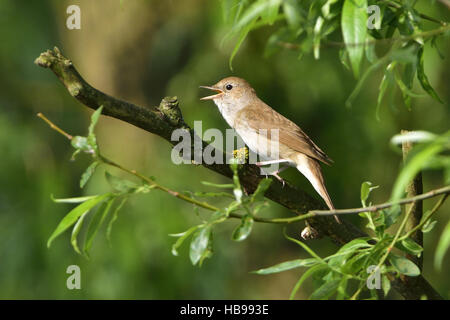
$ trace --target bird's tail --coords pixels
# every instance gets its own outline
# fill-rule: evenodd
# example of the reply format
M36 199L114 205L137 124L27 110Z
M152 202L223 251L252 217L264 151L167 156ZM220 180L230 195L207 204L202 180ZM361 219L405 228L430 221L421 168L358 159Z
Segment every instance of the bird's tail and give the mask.
M328 193L326 188L321 170L320 164L317 160L309 158L308 156L302 154L298 156L297 167L296 167L310 182L314 188L324 200L330 210L334 210L335 208ZM342 223L341 222L337 215L333 215L338 223Z

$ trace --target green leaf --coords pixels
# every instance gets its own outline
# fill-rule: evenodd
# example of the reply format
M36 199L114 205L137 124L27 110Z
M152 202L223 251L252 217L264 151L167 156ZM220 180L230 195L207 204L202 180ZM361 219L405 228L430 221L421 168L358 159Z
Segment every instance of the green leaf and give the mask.
M105 171L105 176L107 180L113 189L119 192L123 193L127 193L131 192L135 190L140 186L128 180L117 177L110 174L109 172Z
M170 234L170 236L172 236L179 237L175 243L173 244L171 252L174 256L178 256L178 249L189 236L201 226L199 225L197 226L191 227L191 228L184 232L179 234Z
M234 184L217 184L205 181L201 181L202 184L208 186L216 187L219 188L228 189L232 189L234 188Z
M441 138L431 143L415 146L416 150L413 149L414 153L409 156L404 167L395 181L391 197L391 201L395 201L399 199L404 195L405 189L407 185L417 174L425 165L429 161L436 155L441 152L444 148L445 139L449 139L447 137L448 133Z
M50 247L54 239L64 232L74 224L83 214L87 212L91 209L96 205L101 202L112 196L111 192L105 194L96 196L82 203L73 209L63 218L54 231L48 240L47 247Z
M343 246L333 255L328 257L329 261L328 263L330 267L337 266L335 267L340 267L345 264L348 258L357 252L358 249L371 247L372 246L368 244L366 239L354 239Z
M394 69L397 63L396 61L392 61L387 67L385 71L384 75L380 84L376 110L376 116L377 120L380 120L380 115L381 105L383 98L385 95L387 88L392 88L392 86L394 82Z
M364 52L364 45L366 40L367 30L367 0L345 0L342 11L342 18L341 23L343 36L355 77L359 79L360 67Z
M432 221L431 220L427 220L427 222L423 225L421 230L423 233L427 233L431 231L433 229L437 222L436 220Z
M243 29L241 31L238 37L238 39L234 48L229 59L229 67L231 71L233 70L232 63L239 49L246 37L253 27L253 26L256 21L256 19L249 24L249 25Z
M388 279L387 275L384 274L382 275L381 284L385 298L387 296L391 288L391 284L389 278Z
M418 56L417 75L418 79L422 87L432 98L441 103L443 103L443 102L439 97L435 91L430 84L424 70L424 54L423 56L424 51L423 46L418 50Z
M91 122L89 128L89 135L93 135L94 134L94 130L100 116L103 109L103 106L101 106L92 114L91 118Z
M420 275L420 269L417 267L418 266L408 259L404 257L396 255L391 253L389 256L389 260L390 262L397 271L402 274L413 277L416 276Z
M420 256L420 255L423 250L422 246L421 246L415 242L415 241L410 238L407 238L401 241L401 243L402 249L408 253L418 256Z
M207 225L200 228L193 236L190 245L190 259L193 265L195 265L200 262L207 252L212 233L212 229L210 225Z
M273 5L273 0L259 0L252 3L244 12L238 22L234 26L232 31L235 33L240 33L244 28L248 28L248 26L254 23L262 14L269 6Z
M281 0L265 0L265 3L266 1L268 7L264 10L261 13L261 15L262 23L272 25L275 21L277 17L281 3Z
M435 254L434 265L437 270L441 270L442 263L445 255L450 246L450 222L448 222L442 233L438 244L436 250Z
M109 212L114 202L115 198L114 196L108 200L102 203L93 216L89 224L85 239L83 251L87 255L85 256L89 256L89 252L92 246L95 237L102 224Z
M334 279L336 280L327 281L321 286L313 292L309 299L312 300L324 300L328 298L333 294L335 293L341 281L341 279Z
M329 268L328 265L324 264L318 264L313 266L306 271L302 275L297 282L291 292L289 300L293 300L294 299L296 294L305 280L310 277L317 273L327 269Z
M90 152L92 149L88 142L88 141L87 137L79 136L74 136L71 141L71 145L76 149L81 150L85 152Z
M223 192L194 192L194 196L199 197L223 197L232 198L234 199L233 195L229 194L231 193Z
M78 220L75 225L72 232L71 239L71 243L73 248L78 254L82 255L82 254L78 246L77 237L82 227L84 220L84 219L89 211L86 211Z
M302 16L301 15L301 9L298 4L299 3L295 0L284 0L283 3L283 11L285 15L288 25L293 29L297 29L300 25L303 20L304 20Z
M240 225L236 227L237 228L233 231L232 238L235 241L242 241L246 239L249 235L251 233L254 222L253 218L249 215L247 215L242 218Z
M261 269L251 272L253 273L261 275L271 274L276 273L282 272L296 268L303 267L309 267L314 265L318 263L317 259L311 258L307 258L309 259L297 259L280 263L271 267Z
M381 211L384 216L385 223L385 227L386 229L393 225L395 223L402 213L401 208L399 205L395 205L388 209L386 209Z
M259 183L257 188L251 197L251 201L253 202L256 201L260 201L264 199L264 195L270 186L272 182L272 179L262 179Z
M51 200L55 202L56 203L79 203L84 202L90 199L96 198L99 195L89 196L80 197L68 198L63 198L57 199L52 196L54 195L51 195Z
M324 22L325 21L323 17L321 16L319 16L316 21L314 28L313 44L314 50L314 57L317 61L320 57L320 49L321 33Z
M115 209L112 217L108 224L106 235L106 237L109 243L111 243L111 238L112 228L114 223L117 219L118 218L118 214L121 209L127 200L129 198L125 197L124 197L117 207Z
M365 55L367 59L371 64L375 63L378 59L375 48L375 43L376 39L370 35L368 33L367 35L365 47Z
M83 188L90 178L95 171L95 170L99 163L100 162L94 161L86 170L82 175L80 182L80 188Z
M366 202L369 196L371 191L379 187L380 186L373 186L373 185L370 181L366 181L362 183L361 188L361 201L363 206L366 206Z

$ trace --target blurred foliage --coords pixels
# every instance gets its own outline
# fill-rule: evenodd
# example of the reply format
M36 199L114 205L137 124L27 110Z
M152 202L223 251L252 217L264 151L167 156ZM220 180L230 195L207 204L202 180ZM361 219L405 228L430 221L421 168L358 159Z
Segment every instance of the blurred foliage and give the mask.
M70 250L71 241L56 241L49 251L44 244L69 208L51 203L50 193L62 197L80 193L80 176L90 164L85 157L70 163L72 149L34 116L41 111L69 132L78 132L87 125L88 112L68 95L52 74L35 67L32 61L43 51L57 44L73 60L88 82L111 95L146 105L155 105L164 95L178 95L186 122L202 120L205 127L227 128L216 109L198 103L198 86L214 83L230 73L229 66L253 85L262 99L302 127L336 162L332 168L324 168L328 189L338 208L357 207L362 198L357 197L362 181L372 181L379 186L371 201L378 203L390 198L400 168L401 156L391 148L388 140L402 129L429 131L441 138L449 128L449 42L444 32L432 33L446 26L419 17L424 14L440 21L449 21L449 9L438 1L404 1L400 8L390 5L395 1L382 1L382 29L346 35L345 21L359 21L357 9L346 1L119 1L80 1L83 29L70 31L65 28L65 8L73 2L51 0L35 2L5 0L0 3L0 33L3 40L0 52L0 126L0 146L2 151L0 206L0 298L286 298L293 287L297 298L325 297L345 279L335 279L321 263L304 272L299 269L263 277L248 272L276 262L300 258L297 266L314 264L304 247L284 239L278 227L262 224L254 225L252 235L243 242L231 242L228 235L238 226L228 221L214 236L215 256L200 268L192 267L189 259L180 259L171 254L173 239L166 236L200 223L206 219L203 213L193 214L192 206L164 193L151 192L123 203L110 238L111 247L104 241L89 242L90 261ZM157 177L157 181L176 190L195 190L209 192L212 187L199 183L204 180L221 184L230 182L200 167L175 166L170 162L170 147L155 137L115 120L100 117L97 136L104 154L128 166ZM424 275L442 295L449 297L450 277L434 268L433 251L437 266L448 266L448 201L435 216L434 230L424 234ZM104 178L104 168L99 166L83 190L86 195L110 190ZM71 263L81 266L82 291L66 289L66 269ZM441 170L426 170L424 174L424 190L431 190L445 183ZM336 247L324 239L308 243L310 251L326 257L336 252ZM293 169L283 176L314 194L307 181ZM284 208L271 203L270 209L260 213L274 216L290 215ZM368 43L361 58L361 48L350 45L361 40ZM101 222L105 207L100 206L94 216ZM289 233L299 235L299 225L287 228ZM436 157L437 161L419 164L430 168L444 158ZM357 245L354 252L362 255L367 247ZM189 248L182 246L178 253L187 257ZM330 281L326 288L320 285L327 274ZM421 87L430 97L417 95ZM95 235L97 228L87 229L88 234ZM402 267L402 262L392 261L393 266ZM217 205L225 205L225 200L217 199ZM424 143L419 151L429 147L430 143ZM120 177L119 171L111 171L111 175ZM347 217L358 224L358 217ZM394 43L385 39L398 38ZM433 205L425 203L425 210Z

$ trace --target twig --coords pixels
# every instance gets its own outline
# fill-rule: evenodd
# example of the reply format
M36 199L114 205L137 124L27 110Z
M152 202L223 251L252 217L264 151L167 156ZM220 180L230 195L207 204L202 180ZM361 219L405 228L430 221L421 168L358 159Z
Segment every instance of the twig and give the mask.
M285 222L289 223L305 219L304 217L307 216L308 218L318 216L340 215L351 214L355 214L365 212L374 212L382 210L391 207L395 205L403 205L420 201L430 198L435 197L442 194L450 194L450 186L446 186L441 188L432 190L428 192L414 197L401 199L397 201L383 203L378 205L374 205L367 207L355 208L347 209L325 210L312 210L304 215L298 217L288 218L272 219L273 222L281 223Z
M392 202L387 202L382 204L366 207L349 209L327 210L312 210L303 215L289 218L265 218L253 217L254 221L264 223L283 224L295 222L319 216L323 216L345 214L354 214L362 212L374 212L396 205L402 205L410 203L414 203L422 200L434 197L441 194L450 194L450 185L442 188L433 190L421 195ZM99 155L100 160L106 164L113 166L123 171L135 176L151 186L167 193L180 199L211 211L219 211L220 209L206 202L201 202L182 193L172 190L157 183L153 180L145 176L134 170L128 169L101 155ZM38 113L38 117L44 120L50 127L70 140L74 137L56 125L41 113ZM244 215L236 213L230 213L229 217L241 219Z
M364 46L368 44L385 43L391 43L399 41L405 41L414 40L418 38L426 38L434 36L440 34L444 33L450 30L450 25L445 24L443 27L419 33L414 34L409 36L401 36L382 39L378 39L368 40L362 43L348 43L336 41L326 40L321 41L320 47L328 47L326 46L335 47L351 47ZM295 50L301 48L301 44L298 44L289 42L279 41L278 45L287 49L291 49Z

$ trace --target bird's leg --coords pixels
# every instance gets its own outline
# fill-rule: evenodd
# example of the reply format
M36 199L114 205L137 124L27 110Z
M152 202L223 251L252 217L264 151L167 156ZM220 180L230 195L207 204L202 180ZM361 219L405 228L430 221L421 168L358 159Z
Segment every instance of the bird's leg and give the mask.
M283 171L288 168L290 167L286 165L282 167L276 171L272 173L269 174L273 176L282 183L282 187L286 186L285 185L285 180L279 176L279 173Z
M264 171L266 174L266 179L268 175L270 175L274 176L277 180L281 182L283 187L285 186L285 181L278 174L288 168L290 167L286 164L282 166L282 167L275 171L271 173L267 173L264 169ZM276 163L280 163L289 162L286 160L282 159L280 160L273 160L262 162L258 162L255 164L259 167L263 165Z

